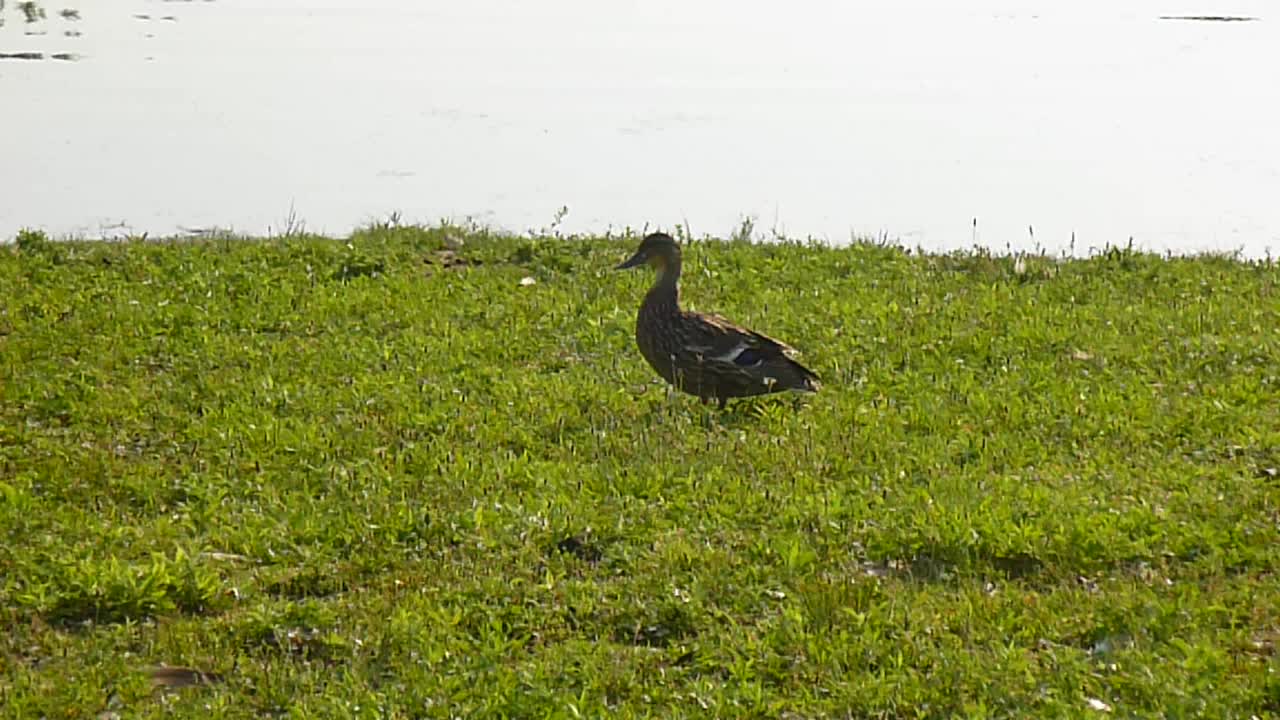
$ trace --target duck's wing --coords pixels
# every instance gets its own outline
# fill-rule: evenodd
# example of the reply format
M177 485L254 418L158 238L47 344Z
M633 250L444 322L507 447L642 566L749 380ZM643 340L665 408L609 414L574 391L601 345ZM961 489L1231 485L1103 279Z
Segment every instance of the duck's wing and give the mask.
M700 355L704 361L731 364L739 368L748 368L760 366L772 360L789 359L798 354L796 350L787 344L734 323L719 315L705 313L687 312L683 314L682 339L687 349Z
M696 388L695 393L719 397L739 397L788 390L817 391L821 385L818 376L792 358L797 352L787 344L734 323L718 315L683 311L675 325L679 348L673 360L676 367L692 373Z

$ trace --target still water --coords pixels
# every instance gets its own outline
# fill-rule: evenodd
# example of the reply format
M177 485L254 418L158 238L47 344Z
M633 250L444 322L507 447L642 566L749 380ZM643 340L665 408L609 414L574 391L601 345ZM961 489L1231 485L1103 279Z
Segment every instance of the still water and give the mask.
M394 213L416 223L452 218L519 232L548 226L565 206L560 232L686 225L696 234L728 235L748 217L759 232L843 242L852 235L882 237L937 250L971 245L1059 252L1128 243L1159 251L1240 250L1253 257L1280 250L1280 7L1264 0L889 0L768 2L764 0L542 0L361 0L104 0L46 5L46 18L28 24L11 0L1 14L0 53L16 57L0 58L0 239L25 226L84 236L161 235L215 228L260 234L295 226L335 234ZM1233 20L1175 19L1169 16L1232 16Z

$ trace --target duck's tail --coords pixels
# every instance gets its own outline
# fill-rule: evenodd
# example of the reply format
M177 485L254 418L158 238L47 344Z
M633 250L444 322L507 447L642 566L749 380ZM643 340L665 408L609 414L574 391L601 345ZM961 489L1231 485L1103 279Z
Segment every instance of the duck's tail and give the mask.
M771 371L778 389L783 389L814 393L818 392L822 386L818 375L792 358L784 357Z

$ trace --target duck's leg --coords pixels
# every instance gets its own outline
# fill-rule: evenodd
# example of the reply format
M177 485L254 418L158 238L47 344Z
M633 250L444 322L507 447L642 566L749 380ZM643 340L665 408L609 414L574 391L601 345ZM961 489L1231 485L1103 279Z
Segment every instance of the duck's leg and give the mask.
M718 399L719 409L720 411L724 411L727 406L727 397L721 397Z
M706 396L701 396L699 398L704 409L701 413L701 425L705 428L712 428L712 415L707 406L710 402L710 398Z

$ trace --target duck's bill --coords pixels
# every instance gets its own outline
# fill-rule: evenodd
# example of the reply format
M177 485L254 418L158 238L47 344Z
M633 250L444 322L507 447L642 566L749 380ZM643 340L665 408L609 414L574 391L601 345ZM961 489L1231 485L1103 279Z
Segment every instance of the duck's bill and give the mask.
M636 267L645 263L645 258L642 254L638 253L614 268L617 270L623 270Z

